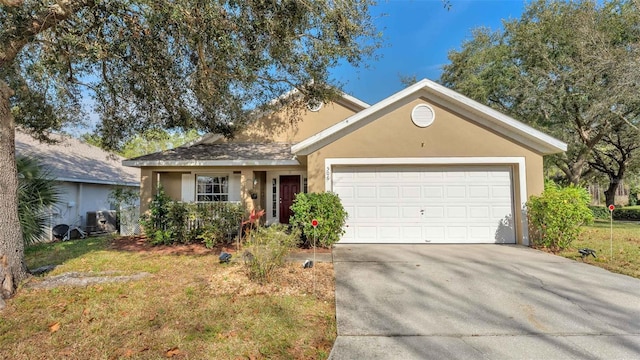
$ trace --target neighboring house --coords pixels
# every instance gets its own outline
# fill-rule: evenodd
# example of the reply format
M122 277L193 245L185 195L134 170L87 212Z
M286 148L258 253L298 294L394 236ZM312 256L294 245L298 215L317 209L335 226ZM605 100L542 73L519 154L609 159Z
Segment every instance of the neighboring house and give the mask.
M58 142L54 144L42 143L27 134L16 130L16 155L22 155L33 156L49 169L53 178L57 180L62 194L60 202L51 210L51 227L60 224L71 224L86 229L89 224L89 231L97 231L94 227L96 221L100 221L100 213L94 215L98 217L93 219L94 213L115 209L109 198L111 190L117 186L126 186L139 191L140 170L120 165L123 158L109 153L97 147L85 143L72 137L59 135L52 135ZM87 213L91 213L91 218L87 218Z
M526 219L523 215L524 204L530 195L542 193L543 187L543 155L566 151L566 144L518 121L429 80L423 80L371 106L347 95L334 102L310 109L298 122L278 113L259 119L233 140L226 140L214 135L205 136L201 141L186 146L125 161L125 165L141 168L141 211L145 211L159 184L173 199L185 201L242 201L250 208L265 208L268 223L288 223L291 205L296 193L331 191L339 195L349 215L342 243L528 243Z

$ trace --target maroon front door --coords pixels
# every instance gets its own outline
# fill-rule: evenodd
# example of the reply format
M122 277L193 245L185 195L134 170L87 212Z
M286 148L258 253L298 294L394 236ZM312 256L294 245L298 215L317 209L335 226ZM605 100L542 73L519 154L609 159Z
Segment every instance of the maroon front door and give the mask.
M289 224L289 219L292 214L290 208L293 203L295 196L300 190L300 175L287 175L285 176L280 176L280 185L279 189L280 193L279 218L279 222L282 224Z

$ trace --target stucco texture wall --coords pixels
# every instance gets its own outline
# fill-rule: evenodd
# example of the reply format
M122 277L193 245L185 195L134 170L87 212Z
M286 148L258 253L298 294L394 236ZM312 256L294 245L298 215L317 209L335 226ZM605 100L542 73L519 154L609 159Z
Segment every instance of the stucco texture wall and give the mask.
M325 159L330 158L432 158L455 157L521 157L525 159L526 174L520 174L516 165L512 165L514 188L514 201L516 205L514 215L517 224L522 224L522 214L516 207L527 199L520 199L519 176L526 176L526 196L542 193L544 185L542 156L534 151L519 144L489 128L482 127L471 119L463 118L450 109L439 106L420 97L398 102L375 115L372 121L349 134L307 156L309 191L320 192L325 190ZM411 120L411 112L416 105L427 103L435 110L435 122L426 128L417 127ZM523 242L523 228L517 225L516 233L519 242Z
M250 125L231 140L220 140L225 141L244 143L249 142L267 143L268 142L291 143L297 143L355 114L359 109L339 103L335 103L324 104L320 111L315 112L309 111L303 111L298 114L285 111L281 111L267 116L260 120Z

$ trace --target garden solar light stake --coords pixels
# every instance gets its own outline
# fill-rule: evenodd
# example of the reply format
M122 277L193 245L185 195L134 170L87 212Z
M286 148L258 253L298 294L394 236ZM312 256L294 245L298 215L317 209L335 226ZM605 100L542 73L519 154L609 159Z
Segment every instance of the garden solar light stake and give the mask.
M611 204L608 208L610 212L610 258L609 262L611 262L613 257L613 240L612 242L613 236L613 224L612 226L613 219L613 215L612 215L615 208L615 205Z
M313 260L314 266L316 263L316 250L317 234L316 230L318 225L318 220L314 218L311 222L311 223L314 229L313 244ZM316 290L315 267L313 267L312 270L313 290L314 297L316 294Z

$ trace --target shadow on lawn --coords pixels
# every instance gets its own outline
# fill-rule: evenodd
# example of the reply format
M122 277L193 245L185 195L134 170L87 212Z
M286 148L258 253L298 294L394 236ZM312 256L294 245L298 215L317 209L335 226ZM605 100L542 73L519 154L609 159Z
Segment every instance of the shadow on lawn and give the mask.
M67 261L84 255L94 251L98 251L106 249L111 239L109 236L101 236L97 237L90 237L85 239L81 239L62 242L58 242L40 243L25 247L25 260L28 268L32 270L45 265L59 265Z
M233 244L221 245L209 249L201 243L164 245L152 245L145 236L125 236L112 239L108 247L111 250L161 255L176 255L180 256L184 255L195 256L218 255L222 251L235 254L235 247Z

